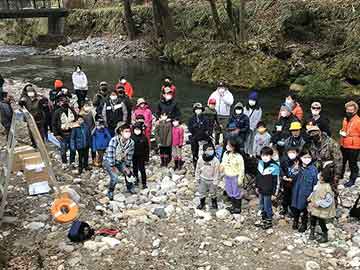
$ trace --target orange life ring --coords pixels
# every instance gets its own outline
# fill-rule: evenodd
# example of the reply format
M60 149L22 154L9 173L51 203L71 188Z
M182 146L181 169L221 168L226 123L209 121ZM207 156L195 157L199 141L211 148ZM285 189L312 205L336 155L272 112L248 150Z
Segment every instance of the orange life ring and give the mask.
M74 201L67 197L61 197L63 198L56 199L53 203L51 207L51 213L55 220L56 221L60 223L67 223L72 221L77 218L79 212L79 208L75 202Z

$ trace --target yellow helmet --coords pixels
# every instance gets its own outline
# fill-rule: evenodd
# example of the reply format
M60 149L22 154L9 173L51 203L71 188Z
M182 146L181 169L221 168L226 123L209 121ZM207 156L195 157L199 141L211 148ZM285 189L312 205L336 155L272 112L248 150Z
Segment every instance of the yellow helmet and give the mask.
M292 122L289 129L291 131L300 130L302 127L300 122L296 121L297 122Z

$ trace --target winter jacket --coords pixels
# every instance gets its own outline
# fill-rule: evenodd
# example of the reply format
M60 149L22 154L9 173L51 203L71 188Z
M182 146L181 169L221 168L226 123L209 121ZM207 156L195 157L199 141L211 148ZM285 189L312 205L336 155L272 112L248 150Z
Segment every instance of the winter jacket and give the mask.
M354 115L349 121L345 118L344 118L342 127L342 131L346 132L346 136L341 136L340 141L340 143L343 148L350 149L360 149L360 118L358 115Z
M130 98L133 98L134 94L133 86L128 82L125 82L125 84L123 84L120 82L115 85L115 90L119 88L117 87L123 86L125 90L125 94Z
M111 135L108 129L106 128L101 129L97 128L96 128L93 134L91 139L92 141L91 147L93 151L105 150L108 146L109 143L111 139Z
M302 210L306 208L308 203L307 202L308 198L313 191L314 187L318 181L317 177L318 175L318 171L316 167L312 164L308 165L310 166L300 168L298 174L295 175L293 180L292 197L292 201L291 206L299 210Z
M209 181L217 182L219 178L219 170L220 164L219 160L215 157L210 161L207 161L209 162L203 160L202 156L198 158L195 174L195 180L198 181L202 180Z
M172 92L173 97L175 98L176 96L176 86L173 84L172 84L169 86ZM168 86L163 85L161 88L161 91L162 95L165 94L164 90L166 89L164 88Z
M312 155L315 164L318 169L322 168L324 163L331 161L334 168L334 172L336 176L340 179L342 176L342 155L339 144L333 139L328 136L324 133L322 133L321 141L318 145L313 142L309 145L309 149Z
M304 120L303 119L303 110L301 106L297 101L292 111L292 114L300 121Z
M182 126L178 126L176 127L172 127L172 146L183 146L184 142L184 128Z
M2 88L5 83L5 81L1 75L0 73L0 88Z
M269 196L273 195L278 194L279 190L279 180L280 170L279 166L276 162L272 161L266 164L261 160L258 163L256 181L256 187L258 190L260 194Z
M87 149L90 145L90 138L91 136L89 128L85 122L80 125L80 126L72 128L70 142L70 148L73 150Z
M128 111L124 102L121 102L117 100L113 101L112 101L109 97L104 105L102 113L103 119L105 122L108 128L113 129L115 129L118 123L122 121L126 123L127 119Z
M105 153L104 158L109 164L111 166L115 166L116 162L120 162L124 164L127 168L132 168L134 151L134 142L132 139L126 140L118 136L114 136L110 141Z
M132 122L135 122L136 116L141 115L143 115L145 120L144 125L145 123L146 128L150 128L148 129L152 130L152 123L153 117L152 112L147 103L143 108L139 106L136 107L132 114Z
M285 139L284 143L284 147L285 151L290 148L297 148L300 153L302 149L306 142L304 138L300 135L299 137L295 137L291 136L286 139Z
M170 119L180 118L181 114L176 102L172 99L168 101L167 101L163 98L161 98L159 103L158 106L156 114L157 118L160 118L161 114L166 113Z
M55 111L54 114L52 121L53 121L52 124L54 136L59 136L63 138L71 135L71 130L72 126L77 119L77 115L75 111L71 108L65 108L61 107Z
M295 161L298 159L292 160L286 155L285 155L281 158L280 165L280 175L282 186L286 188L291 188L292 186L292 181L288 181L284 180L284 177L291 178L293 179L297 174L299 170L299 165L296 165Z
M147 161L149 160L149 145L148 140L144 134L137 135L133 134L132 137L131 137L134 142L134 153L133 158L140 159Z
M172 145L172 125L171 121L164 120L160 120L158 124L156 125L155 132L156 141L159 147L171 147Z
M237 153L234 153L226 151L223 156L221 164L222 169L223 168L225 176L238 176L238 184L243 184L245 175L245 167L244 160L241 154Z
M227 127L232 126L230 125L235 125L238 130L238 134L243 141L244 143L250 129L250 125L248 116L243 113L239 115L236 115L234 111L233 113L229 120Z
M192 134L191 139L195 141L208 140L209 138L209 122L206 116L202 114L198 115L194 114L190 119L188 123L188 129L191 134Z
M46 113L48 112L49 104L47 98L40 96L38 96L35 91L35 97L36 98L32 99L26 95L28 94L23 94L20 98L20 99L19 103L23 102L25 107L30 113L33 116L36 123L38 127L43 127L45 126L46 118Z
M119 102L123 102L125 104L127 111L127 118L126 120L129 125L131 122L132 108L133 110L133 104L130 98L125 94L119 94L118 96L118 100Z
M314 190L308 199L313 205L310 204L309 209L310 212L312 216L318 217L323 219L327 219L334 218L336 215L335 203L334 192L333 192L330 184L328 183L318 183L314 188Z
M250 125L250 129L253 131L256 130L257 126L257 124L261 121L262 117L262 109L261 107L256 105L254 106L252 106L248 105L244 107L244 114L248 116Z
M204 111L203 114L204 116L208 118L209 127L209 131L211 135L215 129L219 129L220 125L218 118L216 109L212 109L207 106Z
M93 106L96 107L96 117L97 119L101 117L102 115L103 109L105 105L108 98L108 96L103 94L99 92L97 93L96 93L93 99Z
M292 122L298 121L298 120L295 116L291 114L290 116L286 117L280 117L276 123L275 124L275 128L272 135L272 143L277 145L281 147L283 147L287 138L291 136L289 129Z
M76 90L88 90L88 82L87 77L85 73L81 71L82 72L78 72L74 71L72 75L73 89Z
M7 130L9 130L11 126L12 118L13 114L13 110L9 102L7 102L3 100L1 100L0 103L0 117L2 126Z
M322 132L325 132L330 138L331 136L330 123L329 119L324 116L321 114L319 118L315 119L315 118L311 116L311 117L307 119L306 123L309 124L318 126Z
M254 137L253 150L252 152L257 156L260 156L260 152L263 147L268 146L270 145L271 141L271 135L267 132L261 134L258 132L257 132Z
M234 98L231 92L227 89L225 91L223 96L222 97L220 93L218 88L217 90L212 93L209 98L209 100L211 99L215 99L216 101L216 110L219 117L226 117L230 116L231 110L231 106L232 106L234 102Z
M57 98L57 94L58 96L59 91L61 91L61 89L51 89L49 92L49 98L51 102L55 105Z

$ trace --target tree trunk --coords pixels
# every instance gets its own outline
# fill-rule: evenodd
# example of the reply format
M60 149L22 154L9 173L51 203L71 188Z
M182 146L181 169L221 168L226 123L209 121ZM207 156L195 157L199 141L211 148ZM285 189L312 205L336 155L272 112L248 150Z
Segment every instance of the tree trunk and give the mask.
M156 36L167 41L170 41L175 39L176 35L175 29L170 11L168 4L168 0L153 0L153 20L155 32Z
M246 22L246 4L245 0L241 0L240 3L239 21L239 38L241 42L245 42L247 38L246 27L247 29Z
M135 24L133 20L131 6L130 0L123 0L124 10L124 14L125 22L128 34L129 41L130 40L134 40L136 36L136 29Z
M237 39L237 32L235 20L236 16L234 16L234 11L232 3L232 0L226 0L226 10L229 20L231 27L231 31L233 35L235 42Z
M216 0L208 0L210 4L212 15L217 32L218 35L221 39L224 35L223 34L223 30L222 26L218 13L216 5Z

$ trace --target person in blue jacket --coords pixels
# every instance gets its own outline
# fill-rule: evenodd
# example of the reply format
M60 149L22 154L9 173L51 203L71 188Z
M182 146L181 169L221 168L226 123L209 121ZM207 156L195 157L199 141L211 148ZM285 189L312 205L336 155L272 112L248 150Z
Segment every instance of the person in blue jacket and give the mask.
M313 163L313 159L310 151L305 148L299 155L301 165L297 174L294 176L292 186L292 199L291 206L294 216L293 229L303 233L307 230L308 216L308 209L307 211L308 203L308 198L313 191L314 187L317 183L318 179L318 171L316 167ZM299 228L299 219L302 214L301 225Z
M90 167L88 165L89 152L90 140L90 130L84 120L84 116L83 115L79 115L79 117L77 121L77 125L72 128L70 142L70 146L71 150L75 151L75 149L78 153L79 159L78 172L80 176L85 168L85 170L90 170Z
M242 142L242 147L241 145L242 150L244 148L244 144L248 135L250 130L250 126L249 117L245 114L244 113L244 108L243 103L239 102L234 106L234 110L229 120L227 127L228 128L233 126L236 127L236 131L231 133L241 138Z
M198 160L199 152L199 145L201 141L205 141L212 144L210 134L209 136L210 131L210 127L208 118L203 114L204 110L204 108L201 103L195 103L193 106L193 115L190 119L188 123L188 127L189 131L191 134L191 138L190 140L192 153L193 157L193 161L194 169L196 169L196 165Z
M96 159L94 165L97 167L101 167L104 154L107 148L112 137L108 129L108 128L105 127L105 123L103 119L99 119L96 124L96 127L91 137L91 147L92 151L96 152Z

